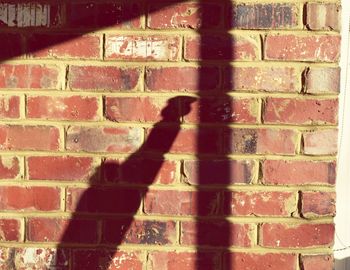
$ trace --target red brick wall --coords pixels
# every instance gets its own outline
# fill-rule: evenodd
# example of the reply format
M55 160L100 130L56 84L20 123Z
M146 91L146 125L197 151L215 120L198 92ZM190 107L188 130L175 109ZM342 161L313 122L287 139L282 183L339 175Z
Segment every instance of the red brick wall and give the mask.
M250 1L205 1L195 2L173 1L95 1L10 1L0 3L0 118L0 269L74 269L194 270L211 269L266 270L332 270L332 247L334 236L335 193L339 78L340 30L339 19L340 9L338 1L262 1L257 4Z

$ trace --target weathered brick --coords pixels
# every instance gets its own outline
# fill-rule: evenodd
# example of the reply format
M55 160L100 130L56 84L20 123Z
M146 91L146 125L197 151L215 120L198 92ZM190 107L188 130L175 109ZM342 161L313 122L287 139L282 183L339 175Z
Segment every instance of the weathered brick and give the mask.
M126 29L135 28L141 28L141 3L133 1L129 2L121 2L117 3L111 2L99 2L93 3L84 1L86 2L72 2L67 5L66 22L67 28L95 28L97 29L105 27L122 28Z
M335 30L339 31L341 22L341 8L339 4L335 3L306 3L306 25L309 29L314 30Z
M176 227L174 221L163 221L141 220L131 220L129 217L128 219L110 220L106 220L103 226L102 232L102 242L112 244L123 242L122 243L138 244L149 245L165 245L174 244L176 240Z
M185 37L185 45L184 58L187 60L234 60L247 61L258 60L260 57L259 53L260 49L260 41L258 36L236 35L232 36L224 35L205 35L200 37L196 36L191 36Z
M67 210L78 213L103 213L126 214L135 214L139 208L141 203L141 191L136 189L116 187L92 187L87 189L83 188L68 188L67 193L67 199L66 204ZM125 202L129 202L126 204Z
M227 247L231 246L244 247L251 247L253 243L253 233L254 229L252 225L246 224L232 224L227 221L219 220L221 221L215 220L217 221L202 221L192 222L190 221L182 222L181 227L181 236L180 241L182 245L210 246L219 247Z
M240 192L225 192L224 203L224 211L225 215L242 216L284 216L289 217L292 213L297 211L297 198L295 193L289 192L248 192L244 191Z
M60 209L60 189L51 187L27 187L5 186L0 188L0 197L1 195L0 208L2 210L30 211L52 211Z
M99 120L98 111L98 98L94 97L72 96L68 97L50 96L28 96L26 105L27 107L27 118L53 119L58 120Z
M220 192L206 191L194 192L186 191L164 190L152 190L146 193L144 200L144 210L147 214L151 214L170 215L170 216L177 215L184 216L189 215L196 216L200 215L211 216L220 214L222 210L221 207Z
M22 46L23 37L18 33L1 33L0 36L1 41L0 46L0 60L4 60L3 61L11 59L15 57L18 57L24 54L24 50ZM2 20L1 19L2 15L0 12L0 29ZM2 4L0 2L0 11L1 9Z
M97 229L98 229L96 220L75 218L71 220L67 219L53 218L47 218L36 217L32 218L28 218L26 226L26 239L31 242L50 242L73 243L97 243Z
M58 67L54 66L36 65L20 65L0 64L0 88L13 89L60 89L61 85L59 79L59 75L60 71Z
M140 128L132 128L118 127L120 128L104 127L100 128L98 127L94 128L86 127L76 127L72 126L67 129L66 149L76 151L101 152L123 152L125 153L134 151L141 145L143 137L143 130Z
M162 118L161 112L167 105L168 98L160 97L105 97L105 114L107 119L114 121L120 122L129 121L152 122L156 122L161 120ZM178 115L180 118L180 104L175 105L177 112L175 110L174 115Z
M72 269L96 269L121 270L142 270L146 260L140 252L128 251L118 251L103 249L78 249L73 251L73 264Z
M86 35L68 34L33 34L26 40L27 46L27 51L31 57L50 58L76 58L91 59L95 59L99 58L100 52L100 40L99 36Z
M4 156L0 157L0 179L17 179L20 175L20 161L18 157L8 156Z
M209 270L216 269L216 267L220 266L221 257L219 253L198 251L200 252L174 252L156 251L150 253L149 258L151 269L174 270L180 269L189 270L195 270L198 266L202 270Z
M308 155L333 155L337 153L337 146L338 130L336 129L327 129L325 130L316 130L309 132L305 132L303 133L303 137L304 153Z
M0 3L0 11L1 9L0 18L0 26L6 28L11 28L9 27L18 28L55 28L62 25L62 6L58 2L54 3L47 1L34 2L28 3L29 2L16 3L16 1L9 1Z
M273 184L286 185L290 184L294 185L317 184L328 184L332 185L335 184L336 167L336 163L331 161L294 161L272 160L268 160L262 163L263 178L262 180L264 184Z
M224 11L223 5L218 3L171 3L166 4L172 4L168 6L163 3L155 3L150 5L149 9L147 26L154 29L188 28L192 29L213 28L217 28L222 26Z
M254 172L255 166L255 162L247 160L246 161L226 160L216 160L207 160L193 161L189 160L184 161L183 176L183 182L193 185L214 185L245 184L250 184L254 180L256 176Z
M322 68L317 68L313 67L308 69L307 69L304 75L305 77L305 89L306 93L311 94L334 93L338 93L340 90L340 68L334 68L330 67Z
M267 223L260 226L260 234L261 236L259 244L264 247L279 248L295 248L318 247L323 247L321 246L329 247L333 244L334 230L334 224L302 224L298 225L276 224L271 224Z
M300 83L301 75L297 68L289 67L273 67L275 66L267 67L228 67L224 68L224 85L223 87L225 91L246 91L253 92L257 91L270 92L296 92L300 91Z
M0 241L4 241L6 242L11 241L20 242L23 236L21 234L21 222L20 220L7 218L7 219L2 218L1 220L0 218Z
M59 136L59 132L58 128L50 126L21 126L17 125L15 126L0 126L0 150L5 150L58 150L60 143Z
M275 35L271 34L266 37L265 42L265 59L270 60L304 61L327 62L336 62L339 60L340 52L340 35L314 35L310 36L282 35Z
M224 137L224 141L227 146L224 147L228 154L276 154L293 155L295 154L298 141L297 132L293 130L283 129L241 129L237 128L235 129L225 129Z
M333 270L334 268L334 259L332 255L303 255L301 258L301 264L303 268L303 270Z
M105 51L105 55L106 59L111 60L143 60L166 61L177 61L181 53L181 42L179 36L155 35L136 35L107 35L106 38Z
M1 95L0 98L0 117L3 118L9 118L13 119L21 117L20 116L20 97L18 96L9 96Z
M303 217L309 218L321 216L334 216L336 208L335 205L336 198L335 193L331 192L313 192L301 192L301 213Z
M254 98L232 98L226 97L224 98L203 98L191 104L191 110L189 114L184 116L185 122L194 123L203 122L216 123L224 123L228 122L235 123L255 123L258 121L259 107L258 100Z
M136 68L123 68L111 66L70 66L68 76L68 85L70 89L92 90L109 91L129 91L133 90L137 87L140 76L140 69Z
M239 4L231 6L229 4L229 16L227 16L228 22L227 21L228 26L233 28L248 29L288 29L297 27L298 23L298 15L300 11L295 4L285 3L266 3L262 4Z
M298 124L337 124L338 118L338 99L312 99L278 98L274 98L270 97L265 100L263 112L263 117L264 123L275 123Z
M149 91L156 91L161 92L165 91L180 92L186 92L207 91L214 91L219 89L220 77L220 73L218 67L203 67L199 68L193 67L169 67L155 68L147 67L146 70L146 89Z
M93 159L88 157L60 157L40 156L36 157L32 156L27 158L28 178L31 180L88 180L92 176L93 172Z
M233 252L235 253L228 253L224 254L224 270L236 269L243 270L261 269L278 270L295 270L297 266L297 257L295 254L275 253L267 253L263 254L259 253Z
M60 249L50 248L43 248L31 247L17 248L9 247L11 248L6 248L2 247L4 248L0 248L0 270L6 270L11 269L12 266L15 269L47 269L56 267L61 270L68 270L70 257L69 249L58 248Z

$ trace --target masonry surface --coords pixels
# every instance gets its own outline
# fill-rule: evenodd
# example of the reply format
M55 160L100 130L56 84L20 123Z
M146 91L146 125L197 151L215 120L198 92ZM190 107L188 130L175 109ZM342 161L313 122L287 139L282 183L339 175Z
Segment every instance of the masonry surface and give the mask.
M340 3L334 0L314 1L202 1L198 2L184 1L44 1L31 3L16 1L0 2L0 269L49 269L192 270L207 269L230 270L332 270L334 229L339 79L340 35Z

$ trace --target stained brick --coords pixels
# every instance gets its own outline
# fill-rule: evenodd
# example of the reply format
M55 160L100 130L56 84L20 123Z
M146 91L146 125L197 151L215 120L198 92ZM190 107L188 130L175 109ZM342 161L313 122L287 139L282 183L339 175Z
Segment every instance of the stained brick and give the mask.
M333 3L307 3L306 8L306 25L309 29L316 30L340 30L341 18L341 8L339 4Z
M317 130L303 133L303 137L304 153L308 155L333 155L337 153L337 146L338 130L336 129L326 129L324 130Z
M11 241L20 242L23 236L22 237L21 228L21 224L20 220L14 219L2 219L4 218L0 219L0 241L2 241L6 242Z
M312 94L333 93L338 93L340 90L340 68L334 68L330 67L322 68L318 68L312 67L306 71L305 76L305 89L308 94Z
M305 255L301 257L301 264L303 268L303 270L333 270L334 268L334 259L332 255Z
M313 192L301 192L301 213L303 217L310 218L321 216L334 216L336 211L335 202L336 200L335 193L331 192Z
M17 179L20 175L20 161L18 157L8 156L3 156L1 157L0 158L0 178L3 179Z
M4 95L0 96L0 117L3 118L8 118L15 119L20 117L20 97L18 96L7 96Z

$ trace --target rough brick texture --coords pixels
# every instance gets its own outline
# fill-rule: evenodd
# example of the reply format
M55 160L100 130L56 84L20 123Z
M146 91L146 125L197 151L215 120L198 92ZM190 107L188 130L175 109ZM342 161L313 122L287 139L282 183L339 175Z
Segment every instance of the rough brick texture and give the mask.
M338 95L340 91L340 1L293 0L253 1L210 0L200 1L161 0L154 1L132 0L26 1L3 0L0 7L0 270L25 269L96 270L331 270L333 266L332 246L334 239L335 195L338 127Z

